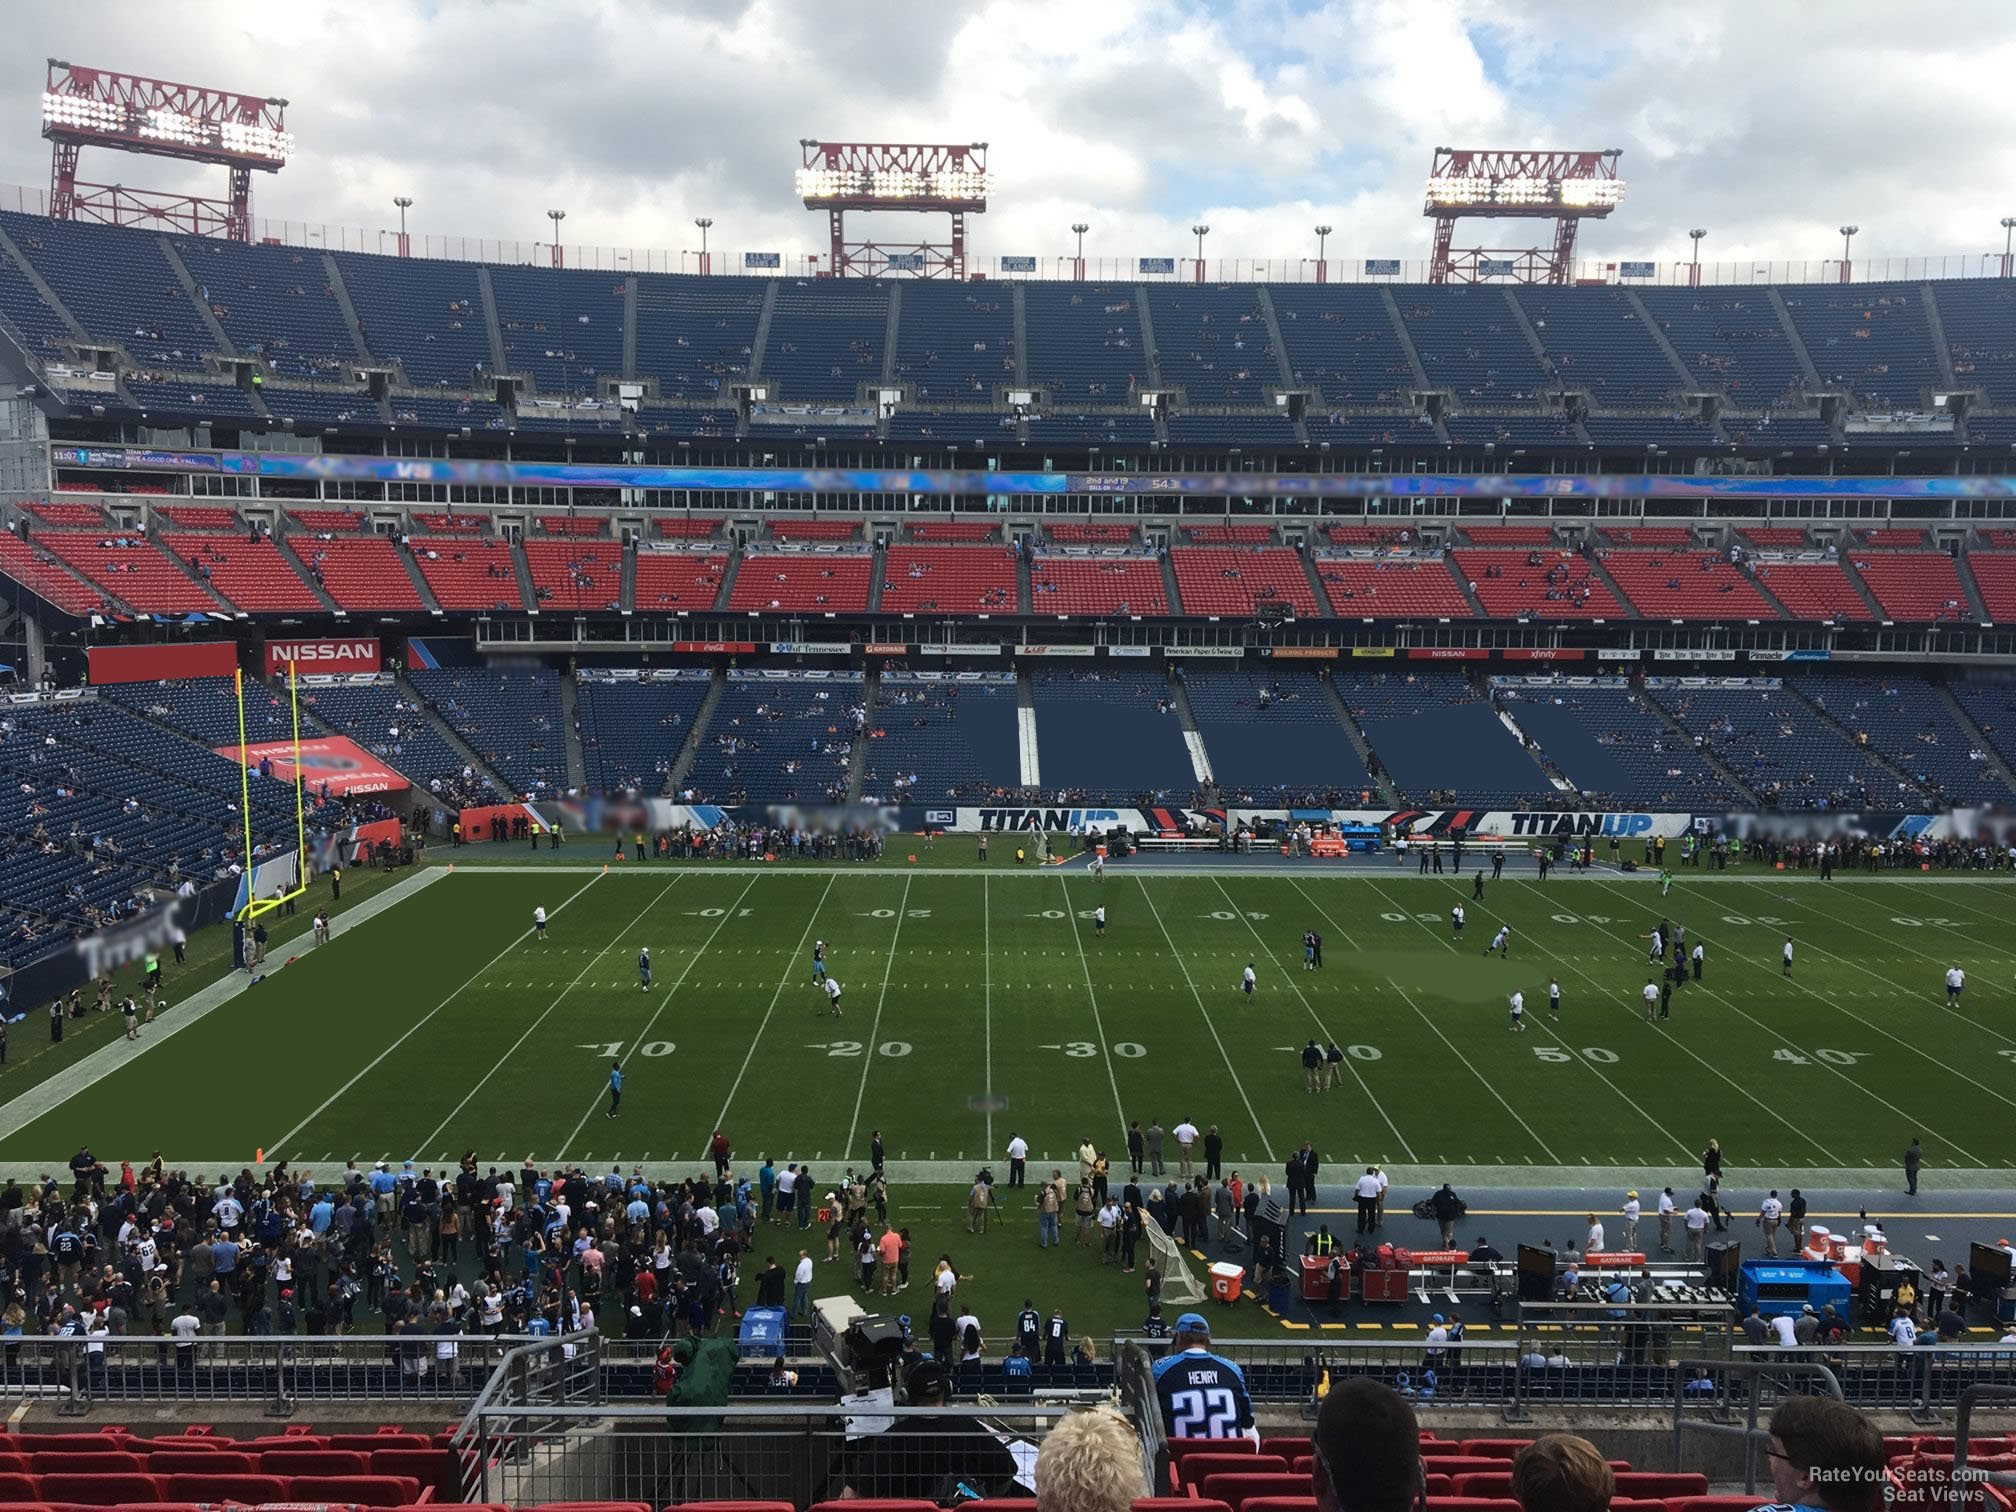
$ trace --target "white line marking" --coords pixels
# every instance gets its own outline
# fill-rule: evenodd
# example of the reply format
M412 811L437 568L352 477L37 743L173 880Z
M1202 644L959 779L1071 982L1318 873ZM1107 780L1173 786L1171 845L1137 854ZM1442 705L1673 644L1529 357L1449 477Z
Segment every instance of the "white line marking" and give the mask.
M1058 879L1065 903L1064 913L1071 926L1083 973L1100 1045L1102 1059L1108 1072L1109 1084L1114 1100L1118 1128L1121 1132L1121 1143L1124 1147L1127 1124L1124 1104L1118 1091L1117 1080L1103 1025L1103 1020L1089 963L1082 946L1082 934L1077 923L1076 913L1072 906L1065 877L1060 873Z
M985 1081L982 1100L984 1105L986 1150L991 1153L994 1149L993 1106L995 1101L993 1081L991 1027L991 930L989 878L983 876L983 1000L985 1047Z
M803 958L805 943L811 938L820 912L824 907L839 873L828 876L827 883L809 916L798 944L790 953L782 976L773 992L772 997L722 1106L721 1112L711 1127L717 1129L726 1129L730 1106L744 1079L786 985L790 984L797 962ZM702 1136L702 1146L706 1144L709 1136Z
M908 912L907 903L915 873L907 875L904 890L897 909L896 927L893 933L884 975L868 1039L865 1043L861 1076L844 1151L851 1151L854 1147L865 1090L875 1054L880 1022L903 924Z
M1469 1059L1415 1003L1411 997L1396 980L1389 978L1389 982L1413 1011L1450 1050L1519 1124L1537 1144L1550 1161L1558 1162L1559 1158L1537 1132L1478 1070Z

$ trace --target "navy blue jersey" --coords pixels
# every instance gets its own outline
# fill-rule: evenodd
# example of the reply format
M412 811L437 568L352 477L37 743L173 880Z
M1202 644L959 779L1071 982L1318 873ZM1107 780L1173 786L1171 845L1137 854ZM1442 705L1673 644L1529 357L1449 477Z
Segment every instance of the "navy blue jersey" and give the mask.
M1156 1361L1153 1375L1167 1437L1232 1438L1255 1426L1254 1412L1242 1371L1235 1363L1202 1350L1188 1350Z

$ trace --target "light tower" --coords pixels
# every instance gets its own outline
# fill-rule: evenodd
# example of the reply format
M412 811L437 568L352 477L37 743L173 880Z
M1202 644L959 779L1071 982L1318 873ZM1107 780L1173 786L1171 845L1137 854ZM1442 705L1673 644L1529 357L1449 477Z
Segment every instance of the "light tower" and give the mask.
M42 135L52 143L50 215L57 219L145 225L199 235L251 241L251 173L276 172L288 162L295 141L285 128L286 100L172 83L50 59L42 102ZM220 165L228 169L228 198L220 199L84 182L77 178L79 154L86 145L145 155Z
M2007 278L2016 273L2016 216L2004 216L1999 223L2005 231L2005 247L2001 263L2001 276Z
M553 226L551 246L551 263L554 268L564 267L564 256L560 236L560 224L566 216L567 212L561 209L550 209L545 212Z
M892 272L963 280L966 276L965 215L985 212L987 191L986 142L952 145L830 143L801 138L802 162L795 183L805 207L828 211L831 251L828 277L879 276ZM950 241L893 243L847 241L844 219L848 210L944 213L950 217Z
M1622 200L1625 186L1616 171L1621 149L1593 151L1462 149L1436 148L1427 187L1423 214L1436 220L1430 282L1475 282L1500 276L1520 282L1562 284L1570 281L1576 236L1582 220L1606 218ZM1550 219L1555 222L1553 245L1545 250L1452 249L1455 222L1463 217Z
M1332 233L1333 228L1327 224L1315 226L1314 230L1319 240L1319 249L1317 263L1316 282L1327 283L1327 263L1325 257L1325 247L1328 235Z
M703 276L710 272L710 264L708 248L708 233L714 222L712 218L706 217L695 218L694 223L701 233L700 272Z
M1089 223L1077 222L1071 228L1076 238L1076 252L1074 260L1074 281L1083 281L1085 274L1085 267L1083 251L1083 238L1090 228Z
M1203 240L1210 230L1210 225L1203 223L1196 223L1189 228L1196 240L1196 253L1194 281L1200 284L1204 282Z
M410 243L408 235L406 211L415 203L411 196L395 196L393 203L398 208L400 216L400 227L397 245L397 255L404 257L410 256Z
M1854 236L1859 233L1859 225L1848 224L1837 228L1844 239L1844 250L1841 265L1840 281L1844 283L1851 282L1852 268L1852 241Z
M1690 286L1698 287L1700 283L1700 243L1707 233L1706 228L1692 228L1688 233L1692 243L1692 255L1690 265Z

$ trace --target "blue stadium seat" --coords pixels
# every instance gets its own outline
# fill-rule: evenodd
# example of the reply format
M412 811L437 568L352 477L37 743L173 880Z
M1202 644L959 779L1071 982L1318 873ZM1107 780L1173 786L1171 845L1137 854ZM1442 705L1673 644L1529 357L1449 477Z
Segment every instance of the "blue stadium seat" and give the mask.
M259 356L273 374L305 379L337 378L358 362L358 352L318 252L304 248L242 243L215 237L177 237L173 243L204 301L240 353Z
M1135 285L1117 284L1032 282L1024 286L1024 315L1028 353L1028 370L1033 384L1051 392L1054 407L1085 404L1123 405L1131 401L1133 388L1149 373L1148 357L1143 348Z
M888 321L888 291L880 282L850 279L787 283L778 287L763 358L763 376L775 385L770 397L788 402L856 400L863 385L878 384L883 377L883 353Z
M1928 409L1931 390L1941 383L1920 283L1791 286L1783 291L1785 306L1823 384L1846 390L1859 407L1904 410Z
M1547 392L1552 380L1519 325L1503 287L1480 285L1399 286L1391 290L1431 386L1452 390L1459 405L1464 402L1508 404L1530 402Z
M1337 686L1383 769L1406 798L1413 802L1513 806L1532 801L1557 801L1561 794L1497 716L1483 690L1460 675L1437 672L1336 677Z
M1794 685L1800 693L1852 733L1867 737L1867 744L1952 806L1972 807L2016 804L2016 794L1975 755L1982 754L1937 689L1915 675L1878 677L1812 673L1796 676Z
M695 721L711 683L711 675L701 668L656 673L647 681L584 673L577 681L582 750L589 789L609 793L635 788L644 797L658 794L694 731Z
M860 673L769 677L733 670L705 730L685 782L705 802L833 801L845 796L856 731L854 711L863 697Z
M1258 406L1266 403L1269 389L1280 387L1280 366L1270 338L1257 284L1167 285L1157 287L1148 298L1157 342L1158 369L1162 383L1183 389L1187 406L1228 405Z
M427 705L521 795L552 796L567 789L566 735L557 673L548 670L443 668L409 670L408 680Z
M882 675L873 714L863 795L868 800L930 804L948 801L974 802L1020 785L1018 702L1013 674L980 674L951 678L890 670Z
M381 360L400 363L407 382L417 387L470 388L493 364L476 266L470 263L392 258L341 252L332 254L347 289L370 351Z
M1128 802L1143 794L1188 794L1196 788L1196 777L1165 676L1158 672L1130 672L1102 668L1096 672L1039 667L1031 673L1042 789L1082 797L1088 801Z
M1358 802L1361 792L1375 787L1331 700L1324 678L1318 672L1209 666L1193 663L1179 667L1191 713L1204 745L1216 785L1227 800L1248 803Z
M1713 769L1687 739L1675 733L1621 678L1614 685L1590 686L1557 680L1519 687L1515 678L1500 691L1512 716L1588 802L1623 808L1714 811L1742 805L1748 801Z
M500 265L490 271L507 370L530 374L539 393L594 395L601 391L600 379L622 375L625 276L607 272Z
M1379 288L1363 284L1279 285L1273 292L1274 305L1296 384L1314 386L1328 407L1402 404L1418 383L1394 329Z
M912 400L919 404L990 404L997 387L1017 382L1012 291L1002 287L926 279L904 285L895 369L896 380L910 388Z

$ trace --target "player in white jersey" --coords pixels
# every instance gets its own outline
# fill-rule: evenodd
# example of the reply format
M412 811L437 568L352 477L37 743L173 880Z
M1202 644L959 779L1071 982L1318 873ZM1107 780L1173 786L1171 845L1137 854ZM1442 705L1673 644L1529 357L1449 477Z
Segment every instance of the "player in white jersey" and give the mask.
M1782 975L1789 978L1793 973L1794 947L1791 938L1787 936L1782 951Z
M1549 999L1549 1018L1558 1022L1561 1002L1561 989L1558 978L1550 978L1548 995Z
M546 938L547 920L547 913L543 906L536 906L534 912L534 927L536 937L543 942Z
M1949 1004L1956 1003L1960 1000L1964 988L1965 978L1964 970L1956 965L1949 968L1945 974L1946 999Z
M1648 978L1641 994L1645 1007L1645 1020L1650 1023L1655 1017L1659 1002L1659 990L1654 980Z
M1509 957L1509 941L1511 932L1509 925L1501 924L1484 953L1486 957L1495 951L1503 958Z
M1452 907L1450 915L1454 937L1460 939L1466 920L1465 910L1462 904L1458 903Z
M1249 962L1243 970L1241 982L1241 990L1249 999L1254 991L1256 983L1256 974L1253 964Z
M1525 1027L1523 1019L1524 1005L1523 991L1515 991L1509 999L1510 1017L1510 1030L1514 1032L1523 1032Z
M1098 905L1093 912L1093 918L1095 926L1095 937L1103 937L1106 924L1106 911L1104 905Z
M1095 881L1103 881L1105 866L1104 858L1095 852L1090 863L1090 871Z
M824 980L824 986L829 998L829 1004L831 1011L836 1018L842 1016L841 1001L842 992L841 985L835 977L827 976Z

